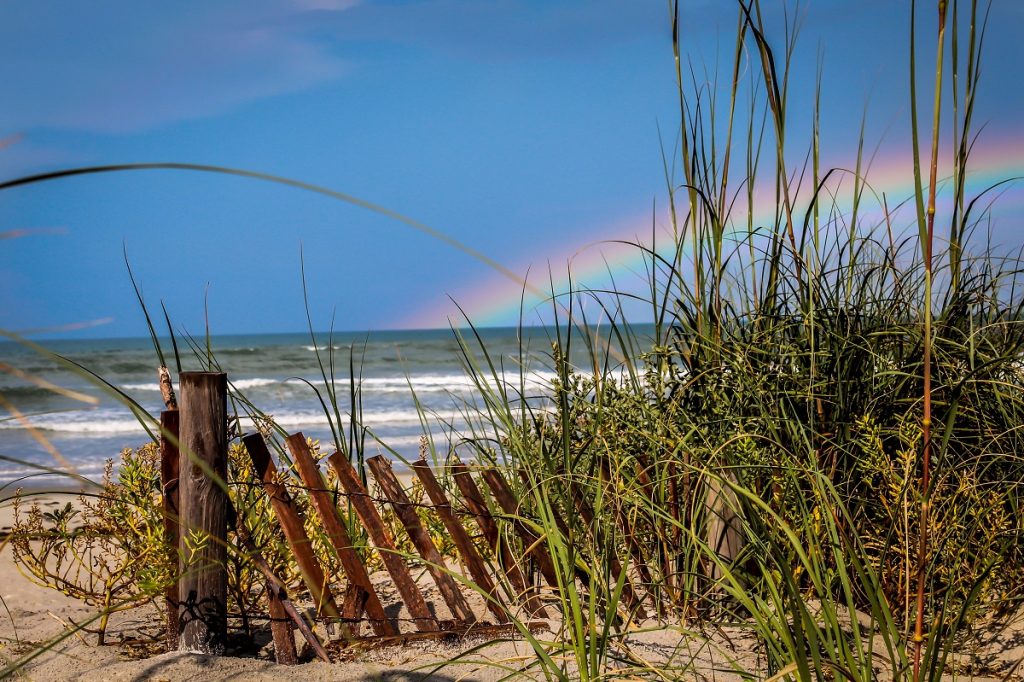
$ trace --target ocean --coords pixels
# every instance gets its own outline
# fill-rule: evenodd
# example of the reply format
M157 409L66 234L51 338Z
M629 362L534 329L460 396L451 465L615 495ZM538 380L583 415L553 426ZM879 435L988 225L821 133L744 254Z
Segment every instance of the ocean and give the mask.
M319 439L326 450L334 447L330 429L315 387L324 395L324 381L317 359L317 349L328 373L333 356L335 385L345 425L350 420L350 361L361 389L361 423L403 458L416 458L423 430L416 402L428 416L426 428L444 447L449 434L466 428L462 406L475 400L473 380L467 374L457 340L452 330L317 334L315 345L309 334L213 335L210 342L214 357L236 390L288 431ZM83 477L99 480L108 459L118 460L122 448L144 445L150 437L128 407L80 373L71 371L30 348L5 342L0 345L0 361L37 379L96 398L94 406L77 401L9 372L0 373L0 393L21 415L21 419L5 408L0 415L0 484L44 485L62 480L11 460L60 468L49 447L56 449ZM76 362L123 391L156 418L163 407L158 382L156 354L148 338L42 341L43 347ZM551 329L523 329L527 394L539 399L551 389ZM521 344L516 328L491 328L479 330L491 360L517 389L519 385ZM193 350L178 339L183 370L203 369ZM389 452L370 437L365 438L367 456ZM161 341L177 387L173 355L169 338ZM583 363L585 351L580 342L574 358ZM242 430L252 430L251 422L244 420Z

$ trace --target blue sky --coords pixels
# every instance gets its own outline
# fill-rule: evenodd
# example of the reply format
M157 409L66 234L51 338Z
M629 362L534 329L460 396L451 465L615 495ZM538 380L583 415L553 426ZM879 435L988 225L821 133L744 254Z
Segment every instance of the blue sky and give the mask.
M568 2L511 0L265 0L161 3L10 0L0 5L0 138L18 137L0 152L0 178L73 166L148 161L175 161L233 166L286 176L343 191L420 220L519 272L563 266L567 252L603 237L646 231L653 203L665 204L659 131L670 147L678 124L668 11L662 0ZM106 324L72 333L97 337L145 334L122 260L124 244L148 301L165 300L175 320L192 331L201 330L205 298L213 332L296 331L304 326L299 250L304 253L312 310L318 326L357 330L420 324L445 327L450 297L469 300L494 281L485 265L394 221L336 201L252 181L183 173L147 172L71 179L0 192L0 232L27 229L35 233L0 242L0 327L21 331L105 319ZM867 104L869 145L882 141L882 153L907 147L907 2L890 0L781 2L764 0L771 40L779 46L786 16L800 22L790 110L808 112L817 54L824 58L824 157L832 164L852 164L861 114ZM1024 138L1024 96L1018 69L1024 56L1024 2L996 0L988 33L977 119L992 144ZM727 0L684 2L683 43L695 68L727 71L738 6ZM1020 244L1020 202L1011 202L994 227L999 240ZM922 62L932 59L933 2L922 2ZM811 120L795 114L794 137Z

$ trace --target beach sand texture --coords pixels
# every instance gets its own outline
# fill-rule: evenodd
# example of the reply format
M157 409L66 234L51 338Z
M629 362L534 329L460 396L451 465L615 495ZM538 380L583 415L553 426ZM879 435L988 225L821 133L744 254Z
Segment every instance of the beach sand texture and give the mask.
M109 682L116 680L342 680L498 680L508 675L508 668L522 668L535 657L531 647L523 640L493 643L475 652L481 641L468 640L455 647L430 642L409 644L362 653L355 659L327 664L316 660L295 666L277 666L269 645L250 657L207 656L163 651L159 643L145 645L138 641L161 632L161 616L152 604L112 615L105 646L96 646L94 635L82 633L69 636L51 650L28 663L20 673L23 679L43 681L78 680ZM653 621L639 624L626 643L637 658L675 668L680 679L740 680L732 662L757 670L758 658L755 644L739 626L689 636L677 627L664 627ZM82 622L96 614L94 610L56 591L35 585L20 573L6 544L0 551L0 592L6 609L0 613L0 654L8 663L34 650L38 645L67 632L70 624ZM983 637L966 645L956 656L957 679L1002 680L1024 656L1024 629L1019 622L989 642ZM427 600L441 617L447 616L447 610L430 578L422 571L418 578ZM387 609L401 602L386 573L372 576ZM53 509L77 498L73 493L47 493L34 496L44 509ZM9 501L0 504L0 527L6 533L13 523L13 509ZM468 595L478 617L487 617L481 599ZM552 639L559 623L552 620L549 632L538 633L538 639ZM1023 679L1020 667L1007 679ZM981 662L987 674L977 674ZM464 660L445 664L462 655Z

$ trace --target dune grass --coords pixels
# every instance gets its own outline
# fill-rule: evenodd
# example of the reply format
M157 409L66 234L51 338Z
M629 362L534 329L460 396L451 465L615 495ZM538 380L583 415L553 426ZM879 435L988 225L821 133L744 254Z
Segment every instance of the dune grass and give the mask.
M687 62L678 1L670 4L680 121L678 143L666 152L668 243L637 243L648 273L644 292L574 288L550 293L554 328L545 360L524 343L514 368L492 356L477 330L455 331L466 371L475 379L475 397L463 405L468 430L428 447L438 464L451 455L503 468L522 505L516 515L504 515L506 530L518 522L533 531L553 561L561 629L550 639L534 637L522 618L517 622L537 656L517 672L549 679L678 678L694 674L695 657L652 664L629 644L639 622L714 645L707 631L735 627L756 641L754 659L719 650L724 666L739 675L771 679L938 680L951 673L950 657L975 627L996 627L1021 604L1024 566L1020 528L1024 402L1022 260L1002 254L985 240L983 197L967 195L973 114L987 11L975 2L920 3L939 10L933 88L923 97L916 82L917 4L912 2L908 32L914 189L911 220L873 189L861 150L852 171L822 170L818 75L810 140L791 139L791 64L797 32L788 26L779 51L757 0L737 0L737 26L729 82L707 85ZM349 383L352 416L340 413L334 354L318 354L322 400L338 449L361 465L369 434L358 421L358 380ZM648 303L654 338L641 337L625 313L639 297ZM528 372L540 361L558 377L548 392L532 390ZM232 391L237 413L267 418L238 391ZM755 195L775 196L768 222L755 215ZM953 157L940 163L940 134L953 130ZM948 216L937 211L937 192L942 183L952 195ZM201 362L217 365L209 347L189 340ZM918 104L931 96L929 127L919 124ZM936 237L936 221L948 221L948 238ZM348 376L358 374L353 352Z
M682 128L674 162L666 161L672 243L665 249L637 243L646 256L654 343L636 338L621 311L633 292L578 289L552 293L556 319L562 315L547 368L559 376L551 396L525 396L525 382L499 389L504 374L490 362L479 336L463 339L464 354L482 400L472 434L457 449L518 471L523 512L556 562L564 625L555 646L573 662L544 671L554 677L594 678L634 671L624 642L630 607L623 595L626 582L635 579L671 623L742 623L758 640L765 666L748 674L814 679L937 679L950 672L948 658L983 614L1008 614L1021 603L1021 543L1018 516L1023 469L1020 462L1022 325L1019 257L1000 255L985 239L978 197L966 196L972 116L987 10L952 2L954 21L946 25L948 3L940 1L929 145L921 151L915 76L910 81L916 215L908 231L892 227L901 216L882 195L870 211L871 186L859 154L850 198L843 197L838 169L821 173L817 112L804 166L790 167L787 100L795 32L788 32L781 56L772 49L758 2L739 2L733 81L718 91L686 73L677 2L671 9ZM943 84L953 82L951 215L937 215ZM754 223L753 198L758 189L775 195L774 223ZM600 331L582 314L581 298L596 301L603 313ZM590 362L572 368L566 359L573 344L588 344ZM649 554L638 557L623 529L623 518ZM640 558L651 575L611 570ZM589 524L577 513L580 496L597 511ZM948 240L935 238L936 219L949 221ZM812 189L799 187L810 165ZM944 61L950 37L954 58Z

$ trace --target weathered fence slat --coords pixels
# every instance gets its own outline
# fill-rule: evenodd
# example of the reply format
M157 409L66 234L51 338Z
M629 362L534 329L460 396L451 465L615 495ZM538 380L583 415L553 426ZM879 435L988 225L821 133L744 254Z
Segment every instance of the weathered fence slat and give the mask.
M571 544L574 540L572 531L561 514L554 514L553 519L558 530L567 543ZM531 480L526 470L519 467L518 472L520 479L523 483L527 492L528 497L531 493L531 489L537 484ZM590 574L578 566L575 569L575 573L585 587L589 588L591 580Z
M491 490L494 498L505 513L509 516L513 526L522 539L545 579L551 587L558 589L559 585L557 574L550 556L537 535L521 521L519 504L501 473L492 468L482 470L481 475Z
M707 539L708 547L727 563L735 561L740 555L744 544L742 525L743 520L739 507L739 499L730 484L734 483L733 477L727 471L722 480L713 479L708 481L705 511L708 517ZM723 572L718 562L710 562L707 578L717 583L723 579Z
M293 631L294 626L275 586L268 581L266 585L268 600L268 608L276 663L286 665L293 665L298 663L298 658Z
M341 614L319 563L316 558L309 538L305 530L303 520L285 486L278 480L277 471L262 435L258 433L243 436L243 442L253 462L255 473L262 482L286 539L292 550L304 582L320 611L333 618L339 618Z
M227 374L216 372L182 372L179 377L181 397L180 406L179 501L182 549L179 585L179 648L184 651L223 654L227 632L227 580L226 563L227 509L230 504L226 489L227 469L227 413L226 408Z
M476 520L492 550L502 563L502 567L512 587L517 593L516 598L522 598L528 611L536 617L547 618L548 615L540 600L534 587L529 584L522 570L520 563L513 555L490 513L485 501L468 468L454 453L450 458L449 463L456 484L460 491L463 501Z
M289 617L320 659L326 662L330 662L330 658L313 631L299 613L289 598L283 582L276 575L267 561L252 540L251 534L246 526L243 517L234 512L236 536L250 558L263 575L269 586L276 590L276 597Z
M344 638L357 638L360 634L360 617L364 610L369 593L357 584L350 583L345 595L342 606L342 634Z
M178 646L179 610L178 548L179 544L179 512L178 485L180 457L177 441L179 434L179 413L176 409L162 411L160 439L162 507L165 540L169 549L169 561L174 568L171 582L165 589L166 637L168 651L176 650Z
M362 563L349 534L339 515L339 511L327 489L320 468L314 460L303 434L297 433L286 439L286 443L326 532L333 546L347 578L351 584L359 587L366 593L365 606L369 623L377 635L393 635L399 632L387 617L380 599L375 590L366 569ZM343 617L352 617L343 613ZM354 617L359 618L358 612Z
M448 572L444 561L418 516L413 505L392 470L390 461L381 455L367 459L368 465L380 489L391 505L417 550L423 558L426 566L453 616L463 622L475 622L476 618L471 608L462 594L456 582Z
M427 607L425 600L401 557L396 553L396 549L379 515L350 462L337 452L328 458L359 517L370 536L373 543L378 549L383 562L393 580L413 618L417 629L421 631L438 630L438 623Z
M424 489L434 506L433 508L449 533L464 563L477 585L488 595L487 606L499 623L508 623L509 619L496 587L490 576L469 535L463 526L454 515L448 499L425 459L421 458L411 465L423 485Z

